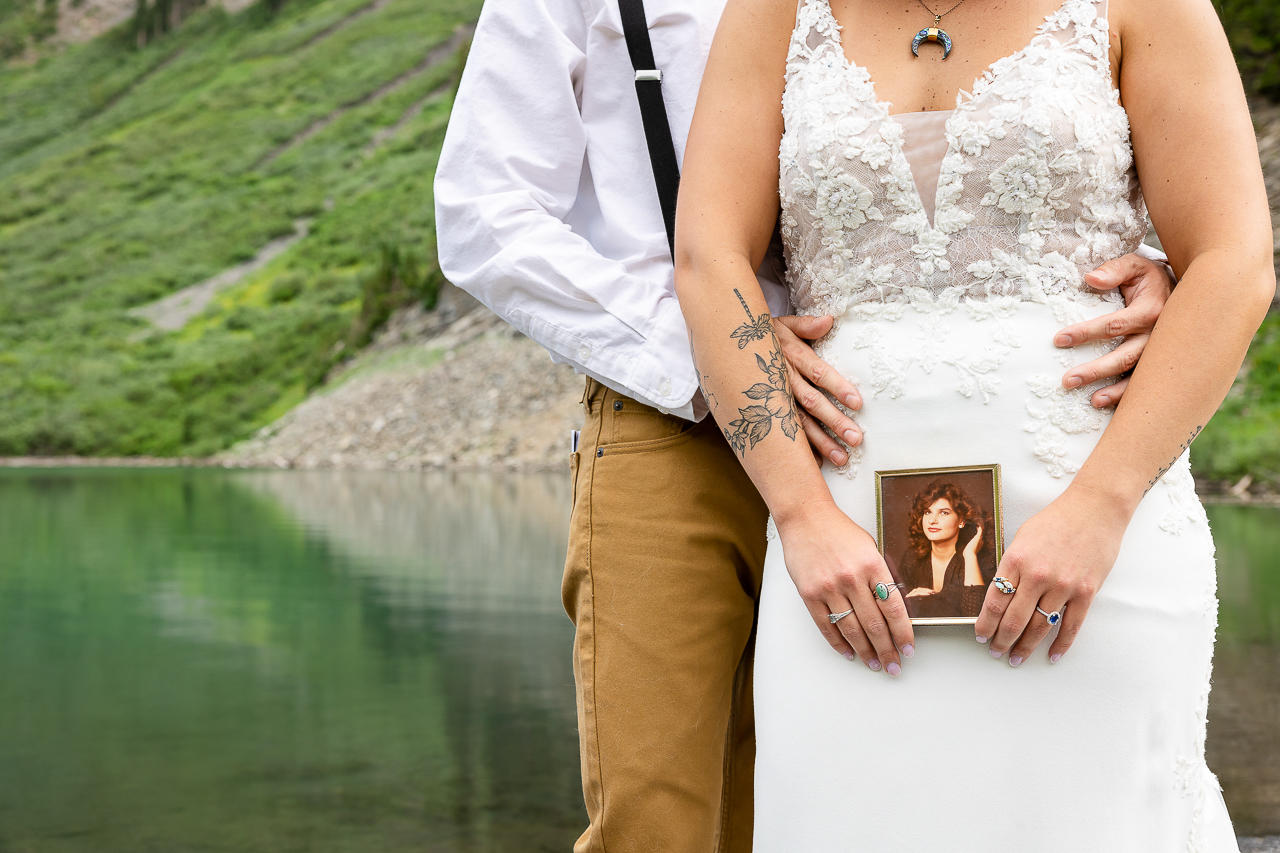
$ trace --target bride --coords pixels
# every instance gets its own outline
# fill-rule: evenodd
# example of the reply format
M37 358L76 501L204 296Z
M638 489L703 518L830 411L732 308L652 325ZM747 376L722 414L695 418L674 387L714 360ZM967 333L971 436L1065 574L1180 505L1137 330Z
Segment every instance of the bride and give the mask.
M1235 851L1230 822L1203 752L1216 607L1212 540L1190 476L1187 449L1229 388L1275 290L1269 215L1250 118L1232 57L1209 0L800 0L729 0L709 58L685 157L677 225L677 287L712 412L770 507L771 518L756 658L756 850ZM911 627L899 590L881 600L872 589L894 582L874 540L876 470L1000 464L1005 524L1014 536L999 567L1010 593L989 586L976 627ZM1148 210L1180 281L1114 414L1090 408L1092 385L1067 391L1056 385L1064 351L1047 344L1056 328L1114 310L1113 297L1088 288L1083 273L1139 244ZM755 275L779 216L796 312L837 318L820 354L863 387L862 443L844 468L820 467L808 450Z

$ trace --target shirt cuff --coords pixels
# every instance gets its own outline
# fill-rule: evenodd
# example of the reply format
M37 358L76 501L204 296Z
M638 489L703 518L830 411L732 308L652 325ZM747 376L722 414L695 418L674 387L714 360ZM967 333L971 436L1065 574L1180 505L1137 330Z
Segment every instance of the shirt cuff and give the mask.
M650 332L636 358L626 384L637 398L662 411L679 414L693 421L692 399L698 390L697 374L693 362L687 327L677 299L673 295L662 299L650 325Z

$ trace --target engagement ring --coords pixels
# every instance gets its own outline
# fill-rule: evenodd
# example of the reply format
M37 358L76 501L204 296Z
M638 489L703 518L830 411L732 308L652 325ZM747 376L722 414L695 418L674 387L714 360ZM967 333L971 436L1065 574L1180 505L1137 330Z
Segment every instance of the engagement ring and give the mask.
M829 620L831 624L836 624L841 619L851 614L854 610L850 609L842 612L828 615Z
M1060 611L1046 612L1037 605L1035 608L1038 612L1046 617L1050 626L1055 626L1061 621L1061 615Z

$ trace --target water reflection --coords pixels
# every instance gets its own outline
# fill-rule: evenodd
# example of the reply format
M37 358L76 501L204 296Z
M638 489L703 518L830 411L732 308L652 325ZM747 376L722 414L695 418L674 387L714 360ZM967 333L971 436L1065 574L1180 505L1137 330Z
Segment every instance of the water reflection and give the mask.
M562 613L558 580L567 545L570 484L565 476L503 475L440 472L404 473L320 470L245 472L235 482L269 496L302 526L361 559L360 570L384 591L388 605L409 610L444 606L449 609Z
M1280 507L1209 506L1209 512L1217 548L1220 606L1218 640L1214 665L1214 684L1210 702L1207 753L1210 766L1218 775L1238 833L1245 835L1280 835Z
M8 471L0 480L0 853L137 853L141 851L509 851L568 850L583 825L570 659L571 632L558 596L570 492L566 477L428 473L152 471ZM1280 833L1280 510L1212 507L1219 552L1221 625L1208 750L1241 833Z
M453 485L387 478L362 490L357 477L295 478L199 471L5 473L0 479L0 741L0 851L279 850L565 850L582 827L567 620L555 605L568 495L558 478Z

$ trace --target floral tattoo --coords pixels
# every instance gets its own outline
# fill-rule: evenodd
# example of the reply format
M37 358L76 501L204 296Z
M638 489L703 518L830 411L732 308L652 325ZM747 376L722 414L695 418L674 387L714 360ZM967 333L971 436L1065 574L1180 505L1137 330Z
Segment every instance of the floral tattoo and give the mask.
M752 315L739 291L734 290L750 322L738 327L730 336L738 341L739 349L743 349L748 342L767 339L773 341L768 362L759 354L755 355L757 365L766 381L754 383L744 394L756 403L737 410L740 416L731 422L724 432L725 438L740 456L749 448L753 448L771 432L775 419L779 422L780 429L787 438L794 440L799 430L799 419L787 379L787 366L773 330L771 317L767 311L758 317Z
M734 292L748 318L748 322L740 326L730 334L732 338L736 339L740 350L745 348L749 342L761 340L773 336L772 319L768 311L759 316L753 316L745 301L739 292L735 287Z

